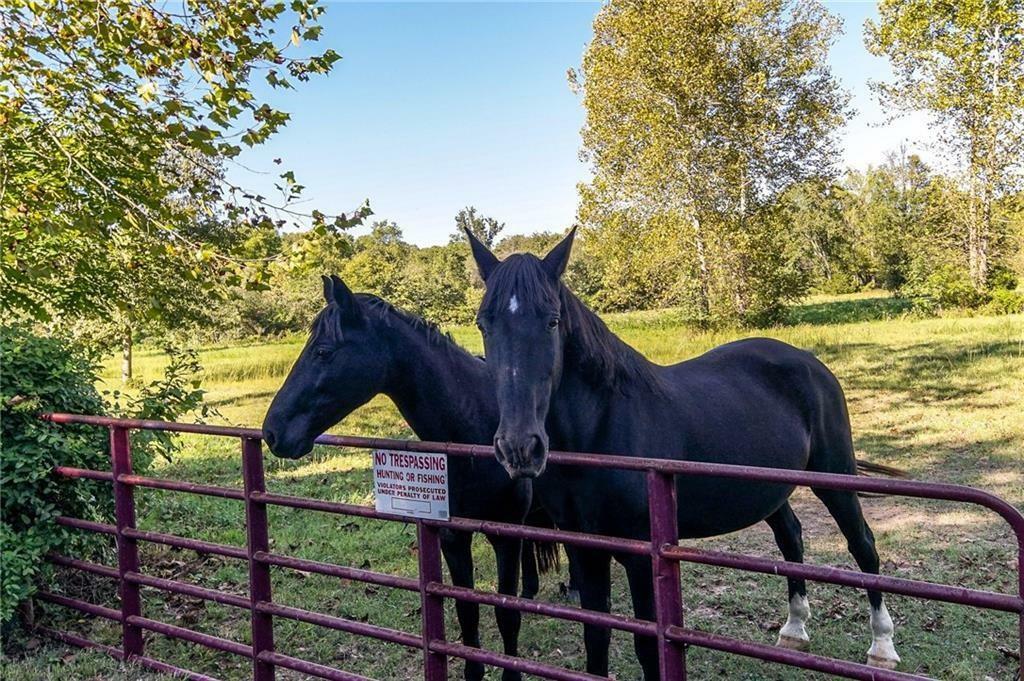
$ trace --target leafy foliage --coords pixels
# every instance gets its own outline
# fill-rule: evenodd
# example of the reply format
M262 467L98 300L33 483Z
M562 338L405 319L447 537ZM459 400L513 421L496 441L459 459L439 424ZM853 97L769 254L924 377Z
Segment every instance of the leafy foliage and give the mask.
M935 172L917 156L904 152L890 154L884 164L862 171L849 171L837 185L804 184L796 186L784 198L791 219L799 228L805 251L805 265L815 287L826 292L878 287L914 300L916 309L923 311L961 307L975 308L987 303L996 292L1013 291L1018 282L1011 257L991 261L986 289L979 290L972 283L970 265L970 242L957 219L958 208L966 199L960 185ZM1015 211L1015 201L1000 201L993 206L994 213L1015 231L1020 229L1021 218ZM1008 241L999 247L1009 255L1019 246ZM1013 297L1000 292L1000 300L1011 301Z
M41 410L101 414L106 410L95 387L97 367L82 349L66 341L34 335L23 326L0 326L0 363L3 367L3 380L0 389L0 486L4 490L0 502L0 554L3 563L0 572L0 621L8 622L19 603L30 595L43 564L42 554L74 544L83 548L82 534L68 531L54 524L54 518L61 513L91 520L107 521L112 510L109 496L95 497L91 484L53 476L52 469L56 464L103 470L109 466L105 430L86 426L57 426L37 419Z
M133 325L156 318L175 319L197 311L226 285L260 286L268 256L250 258L236 252L240 239L225 241L224 232L273 232L287 221L308 221L320 232L356 225L369 212L366 206L349 216L327 216L315 210L307 217L289 207L303 190L291 170L280 173L281 200L276 203L226 182L221 168L248 146L261 144L288 122L288 114L256 99L250 82L259 75L274 88L287 88L329 71L340 55L331 50L318 54L298 47L319 37L322 9L315 0L291 1L292 29L281 36L277 27L286 19L286 3L253 3L242 0L194 0L170 7L138 0L99 3L77 0L48 3L16 0L0 9L0 173L3 189L4 254L0 266L0 293L5 307L38 319L83 314Z
M1000 314L1019 314L1024 313L1024 293L1017 291L1004 288L997 288L992 291L990 301L984 306L984 311L989 314L999 315Z

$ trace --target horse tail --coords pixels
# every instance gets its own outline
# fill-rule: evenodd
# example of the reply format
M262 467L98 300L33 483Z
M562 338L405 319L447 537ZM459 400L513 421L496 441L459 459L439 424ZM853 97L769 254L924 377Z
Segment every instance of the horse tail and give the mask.
M860 458L856 459L857 475L861 476L870 477L880 476L894 478L907 478L907 473L905 470L881 464L865 461ZM858 496L865 498L875 498L889 496L883 493L858 492Z
M537 570L541 574L560 570L560 552L557 542L532 540L524 544L524 550L533 551L537 566ZM545 529L555 529L555 523L548 513L541 507L535 505L527 515L526 522L529 526Z
M532 544L535 555L539 574L545 574L552 571L556 572L560 571L560 554L558 544L554 542L543 541L545 542L533 541Z
M905 470L881 464L866 461L858 458L856 460L857 474L863 476L879 475L884 477L901 478L907 477L907 473Z

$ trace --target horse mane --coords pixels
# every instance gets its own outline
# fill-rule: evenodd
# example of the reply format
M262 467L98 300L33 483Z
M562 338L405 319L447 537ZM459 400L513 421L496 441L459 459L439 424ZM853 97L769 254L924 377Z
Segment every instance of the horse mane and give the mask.
M559 295L561 303L563 323L568 319L566 353L566 359L573 361L589 381L598 387L608 386L625 393L632 387L641 385L652 390L660 391L660 384L652 364L643 355L623 341L609 329L603 320L591 310L563 284L559 281Z
M566 335L565 356L566 364L579 370L585 380L596 388L612 388L624 393L639 385L654 390L660 390L660 383L651 363L637 351L617 337L606 324L562 283L552 286L549 275L538 258L530 254L513 254L492 272L486 283L487 289L480 309L486 314L494 315L514 293L523 305L560 309L561 323Z
M380 321L389 326L395 321L402 323L424 334L429 343L478 359L483 359L471 354L456 342L451 334L441 330L437 324L396 306L382 298L370 293L358 293L354 294L366 310L377 312Z

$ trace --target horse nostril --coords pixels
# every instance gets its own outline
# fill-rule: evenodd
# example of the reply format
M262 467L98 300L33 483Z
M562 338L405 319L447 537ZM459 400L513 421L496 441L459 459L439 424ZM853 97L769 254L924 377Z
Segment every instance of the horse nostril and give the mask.
M531 435L527 450L530 460L535 461L543 457L544 453L544 449L543 444L539 436L535 435Z
M507 440L501 436L497 436L494 440L494 445L497 457L499 462L508 460L508 451L509 445Z
M266 443L272 451L276 442L276 438L273 431L264 429L263 434L263 438Z

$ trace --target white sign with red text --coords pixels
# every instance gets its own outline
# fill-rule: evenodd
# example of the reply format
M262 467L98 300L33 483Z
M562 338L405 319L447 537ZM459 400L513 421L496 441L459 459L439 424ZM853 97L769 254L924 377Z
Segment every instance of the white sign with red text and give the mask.
M373 453L373 468L375 503L376 511L404 515L409 517L448 520L449 512L447 457L443 454L427 454L376 449Z

